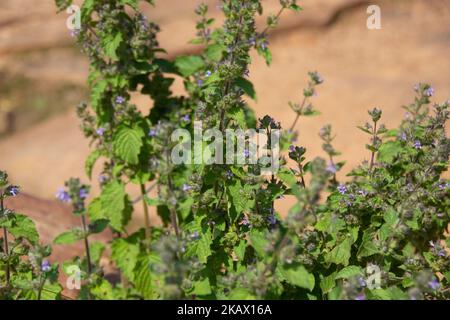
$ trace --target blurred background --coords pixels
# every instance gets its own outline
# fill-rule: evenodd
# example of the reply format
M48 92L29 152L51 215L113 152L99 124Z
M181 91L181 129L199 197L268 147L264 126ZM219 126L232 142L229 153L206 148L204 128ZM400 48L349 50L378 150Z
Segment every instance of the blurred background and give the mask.
M313 102L322 115L298 122L299 139L298 144L306 147L310 158L323 154L317 132L323 125L331 123L336 134L335 145L343 154L338 160L348 161L338 178L344 178L347 171L370 156L365 148L367 137L355 127L368 120L367 109L377 107L383 110L383 122L390 128L397 126L404 115L402 105L410 103L414 98L413 85L418 82L430 82L435 90L434 101L441 102L450 98L450 0L304 0L298 2L305 10L298 14L290 13L283 16L278 29L270 35L270 44L273 55L272 67L268 68L263 60L255 55L249 76L254 83L258 98L258 102L249 101L259 117L269 113L286 127L291 125L294 116L288 105L289 101L298 102L307 81L307 72L317 70L325 80ZM75 114L75 106L87 97L86 81L88 62L75 45L66 26L68 15L64 12L57 14L53 0L0 0L0 169L8 171L11 182L22 187L22 195L9 201L9 206L34 218L47 243L56 235L78 222L70 216L70 209L54 200L55 191L70 177L78 176L87 182L83 162L89 151L88 143L78 128L79 122ZM195 7L202 1L192 0L156 0L157 7L142 6L148 17L161 26L160 45L168 51L169 58L182 54L194 53L200 49L187 43L195 34ZM377 4L381 9L381 30L369 30L365 24L369 15L366 11L369 4ZM210 15L217 18L217 26L221 20L216 0L205 0L210 7ZM265 15L278 11L278 0L266 0ZM151 105L149 100L137 96L134 101L143 109ZM288 201L278 205L279 212L285 213L290 206ZM70 251L56 248L56 254L71 255ZM182 94L182 85L178 80L175 91ZM258 23L262 29L265 20L263 16ZM139 214L135 224L139 226Z

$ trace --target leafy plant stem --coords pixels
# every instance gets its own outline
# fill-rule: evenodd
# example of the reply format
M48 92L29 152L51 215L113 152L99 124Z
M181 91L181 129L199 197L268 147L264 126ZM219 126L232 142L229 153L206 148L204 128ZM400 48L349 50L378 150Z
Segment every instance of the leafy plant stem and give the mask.
M144 212L145 230L145 237L146 239L150 239L151 234L149 233L151 232L150 225L150 219L148 207L146 202L144 198L146 194L146 191L145 184L140 184L141 193L142 197L143 208Z

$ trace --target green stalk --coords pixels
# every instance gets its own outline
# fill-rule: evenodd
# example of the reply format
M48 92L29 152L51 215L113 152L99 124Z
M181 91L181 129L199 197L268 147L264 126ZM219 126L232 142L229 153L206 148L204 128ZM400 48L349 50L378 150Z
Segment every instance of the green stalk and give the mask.
M9 251L8 236L6 227L3 227L4 239L4 250L7 257L6 264L6 268L5 272L6 274L6 285L9 286L10 282L10 274L9 255ZM4 199L2 194L0 197L0 211L3 215L4 211Z
M140 184L141 193L142 197L143 208L144 212L145 228L145 237L146 239L150 239L151 235L149 209L148 211L148 206L145 200L146 191L145 184Z

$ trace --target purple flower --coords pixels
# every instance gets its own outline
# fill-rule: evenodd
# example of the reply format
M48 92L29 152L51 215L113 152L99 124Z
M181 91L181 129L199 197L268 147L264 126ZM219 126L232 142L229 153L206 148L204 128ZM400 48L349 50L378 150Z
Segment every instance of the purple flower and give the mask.
M190 121L190 116L187 114L183 116L182 119L183 121L188 122Z
M438 251L437 255L441 257L445 257L446 255L446 254L445 250L442 249Z
M78 29L73 29L72 31L71 29L70 36L72 37L76 37L80 34L80 30Z
M197 81L197 85L200 86L202 86L204 82L202 79L198 79Z
M434 89L431 87L429 87L429 88L425 90L424 94L426 95L424 96L430 97L434 95Z
M433 290L437 290L440 286L440 284L438 280L434 279L428 282L428 286Z
M267 48L267 43L268 42L265 41L261 42L260 46L262 50L266 50Z
M106 130L102 127L101 127L97 129L96 132L99 136L103 136L103 135L105 131Z
M227 179L232 179L233 175L233 173L229 170L228 170L225 175L226 175Z
M244 155L247 159L250 155L250 151L247 149L245 149L244 151Z
M125 102L125 98L121 96L117 96L115 99L115 103L118 104L123 104Z
M343 195L346 194L347 190L346 186L342 184L340 184L337 188L338 192Z
M245 226L248 226L250 229L251 225L250 222L247 217L245 217L241 220L241 224Z
M8 192L9 190L9 194L14 197L16 197L18 195L19 191L19 187L17 186L10 186Z
M361 294L354 298L356 299L353 300L359 300L359 301L367 299L366 298L364 294L364 293Z
M366 282L365 282L364 278L360 277L358 278L358 282L360 286L360 287L364 287L366 286Z
M200 237L198 232L196 231L192 233L187 236L191 239L189 240L198 240Z
M448 182L442 181L442 182L438 184L439 189L442 190L449 189L450 187L450 182Z
M187 192L191 190L192 188L193 187L187 184L183 184L182 189L184 192Z
M47 261L46 259L42 261L41 267L41 271L43 272L47 272L51 271L51 265L48 260Z
M414 143L414 148L418 150L422 148L421 142L418 140L417 139Z
M333 164L335 163L329 163L326 169L327 172L334 174L337 172L337 169L335 165Z
M102 175L99 175L98 179L99 183L103 184L104 183L108 180L108 176L106 175L100 174Z
M71 200L70 196L67 191L64 190L64 188L60 188L56 194L56 198L61 201L63 202L67 202L67 203L71 202Z
M157 129L152 128L152 130L151 128L148 134L149 136L153 137L157 135Z
M211 76L212 74L213 73L209 70L207 70L205 74L205 75L207 78Z
M292 152L296 151L295 150L295 146L294 145L290 145L289 147L289 151Z
M79 197L82 199L86 199L88 196L88 192L85 188L81 188L79 191Z
M401 136L401 140L404 141L408 140L407 139L407 136L405 132L402 132Z
M357 191L359 195L364 196L364 197L367 196L368 192L366 190L362 189Z
M277 220L274 214L271 214L267 216L267 220L269 224L269 225L274 226L277 222Z

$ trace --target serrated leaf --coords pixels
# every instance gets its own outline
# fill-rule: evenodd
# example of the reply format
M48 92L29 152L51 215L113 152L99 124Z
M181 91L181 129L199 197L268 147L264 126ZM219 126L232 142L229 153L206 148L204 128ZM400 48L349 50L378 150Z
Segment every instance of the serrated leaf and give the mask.
M114 229L118 231L122 231L124 226L127 224L131 216L132 208L127 195L123 184L116 181L113 181L106 185L103 189L102 193L100 197L100 201L101 209L105 216L110 222L110 224Z
M190 76L200 70L204 67L204 63L203 59L199 56L195 56L194 55L190 56L181 56L177 58L176 58L174 63L180 74L186 77Z
M208 58L213 61L219 61L222 59L223 53L225 49L224 46L223 46L219 44L214 44L209 46L205 49L205 53Z
M304 266L300 265L296 265L292 266L284 266L280 267L280 273L287 282L289 283L308 290L311 291L314 289L315 284L315 280L314 275L310 273L306 270Z
M28 240L35 245L39 240L39 235L36 228L35 223L31 219L24 215L19 214L15 214L14 222L12 226L7 229L14 237L22 237Z
M335 279L347 279L354 276L363 274L363 271L361 267L357 266L348 266L344 268L337 273Z
M127 278L128 280L133 281L135 276L134 272L133 272L137 262L139 253L139 247L137 244L129 242L127 240L120 238L113 240L111 247L112 252L111 256L112 260L113 260Z
M104 46L104 51L105 55L112 59L113 61L117 61L118 59L117 51L121 44L123 40L123 38L122 33L119 32L114 35L114 37L111 35L105 38L103 48Z
M349 237L345 239L340 243L334 247L334 249L325 256L325 260L329 263L341 264L342 265L347 266L351 255L351 251L352 239Z
M92 177L92 171L94 166L96 162L99 158L101 156L101 152L97 149L94 150L94 151L90 153L85 162L85 171L87 175L89 178L90 180Z
M247 95L254 100L257 101L256 92L252 83L248 80L242 77L241 77L236 80L236 85L244 91L246 95Z
M378 161L388 163L392 162L394 158L398 156L403 149L401 142L397 141L389 141L383 144L382 144L378 150L377 157Z
M264 257L266 254L266 250L268 243L268 241L264 232L256 229L252 229L250 232L249 237L250 235L250 241L252 246L260 257Z
M61 234L56 237L53 242L56 244L63 244L65 245L72 244L83 239L82 234L80 230L74 229L69 231L68 231Z
M373 241L373 238L370 233L366 232L365 232L363 236L362 242L360 246L357 254L358 258L361 258L373 255L379 253L379 251Z
M142 129L139 127L129 128L131 127L122 126L114 136L113 147L114 153L122 159L130 164L134 164L135 165L139 163L139 159L138 157L143 143L142 139L145 135Z

